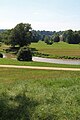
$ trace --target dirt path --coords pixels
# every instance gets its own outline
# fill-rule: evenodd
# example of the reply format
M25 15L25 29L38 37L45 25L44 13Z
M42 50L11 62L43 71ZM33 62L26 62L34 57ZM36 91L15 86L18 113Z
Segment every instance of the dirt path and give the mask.
M45 70L59 70L72 71L80 71L80 68L64 68L52 67L43 67L31 66L22 66L10 65L0 65L0 67L1 67L5 68L3 67L10 68L21 68L28 69L32 69Z

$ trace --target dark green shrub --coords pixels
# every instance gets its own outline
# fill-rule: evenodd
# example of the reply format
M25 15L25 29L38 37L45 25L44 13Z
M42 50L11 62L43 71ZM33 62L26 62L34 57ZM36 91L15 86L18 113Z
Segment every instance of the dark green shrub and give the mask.
M54 38L54 42L59 42L60 40L59 34L58 36L57 34Z
M0 54L0 58L3 58L3 54L1 52Z
M30 49L31 48L25 47L21 47L19 51L18 52L17 56L17 60L22 61L32 61L32 53Z

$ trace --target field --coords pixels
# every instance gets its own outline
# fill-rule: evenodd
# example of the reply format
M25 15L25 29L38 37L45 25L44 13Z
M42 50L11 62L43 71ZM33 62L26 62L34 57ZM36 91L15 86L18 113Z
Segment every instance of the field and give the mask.
M34 49L36 52L44 54L43 55L43 57L45 53L45 56L45 57L58 58L62 58L60 57L67 58L71 58L69 57L74 58L75 57L76 58L80 57L80 45L78 44L69 44L64 42L54 43L52 45L48 45L45 43L41 41L37 42L39 43L32 43L30 47ZM49 56L46 55L47 53Z
M1 68L0 66L0 120L80 120L80 71L60 71L40 70L29 69L5 68ZM80 56L80 45L69 45L66 43L57 43L50 46L42 42L38 42L40 43L34 43L30 46L32 49L44 54L50 54L50 56L53 56L53 54L57 56L63 55L72 56ZM12 54L3 52L3 47L9 48L7 47L9 46L2 46L2 48L0 48L0 52L1 51L8 55L7 58L1 58L0 61L0 65L8 65L27 66L33 66L54 67L73 68L80 68L80 65L72 65L54 64L50 63L34 62L26 62L18 61L14 59L11 58L13 58Z
M45 70L47 71L42 70L38 70L22 69L4 68L0 68L0 120L79 120L80 118L80 72L62 71L51 71Z
M56 58L71 59L80 59L80 44L69 44L64 42L54 43L52 45L48 45L42 41L37 42L39 43L31 43L30 48L32 49L33 53L36 53L33 55L37 56L51 58ZM12 50L11 52L10 50L10 53L6 52L8 53L5 52L6 49L10 49L8 48L11 47L3 44L2 45L0 48L0 52L4 53L9 57L7 58L15 57L15 55L13 54L9 54L11 53L15 53L17 51Z

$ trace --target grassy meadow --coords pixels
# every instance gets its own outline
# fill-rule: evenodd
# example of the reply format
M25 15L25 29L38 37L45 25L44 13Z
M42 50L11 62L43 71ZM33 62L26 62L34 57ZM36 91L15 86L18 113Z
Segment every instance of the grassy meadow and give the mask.
M60 71L40 70L29 69L5 68L1 68L0 66L0 120L80 120L80 72L78 71ZM47 45L44 43L40 41L39 43L33 43L29 46L36 51L44 54L48 54L51 56L59 56L63 55L68 56L80 56L80 45L68 45L70 44L59 42L61 43L55 43L52 45ZM13 59L11 59L15 57L14 55L9 53L5 53L5 51L3 51L4 48L9 49L7 48L9 47L4 45L0 47L1 52L6 54L8 58L0 58L0 65L11 65L38 66L55 67L80 68L80 65L69 65L57 64L38 62L24 62Z
M0 120L79 120L80 118L80 72L75 71L60 71L36 70L26 69L6 68L0 68Z
M32 49L39 53L42 53L43 58L45 55L45 57L56 58L72 58L72 59L76 58L80 58L80 44L69 44L64 42L54 43L52 45L48 45L45 43L41 41L37 42L39 43L33 43L29 46L32 48L34 48ZM40 55L42 54L37 54Z
M44 42L42 41L37 42L39 43L31 43L30 47L32 50L34 54L32 55L37 56L51 58L60 58L63 59L61 58L66 59L80 59L80 44L69 44L65 42L53 43L52 45L48 45ZM16 53L18 49L18 45L15 50L11 49L13 50L9 49L11 50L8 49L12 46L9 46L2 44L0 48L0 52L5 53L6 54L8 58L16 57L15 54L12 53ZM8 52L7 50L7 54L5 50L6 50L6 49L10 51Z

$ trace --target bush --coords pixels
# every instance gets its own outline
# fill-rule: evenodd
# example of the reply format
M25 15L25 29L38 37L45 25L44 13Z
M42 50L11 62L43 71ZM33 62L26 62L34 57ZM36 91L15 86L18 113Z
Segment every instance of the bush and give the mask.
M59 42L60 40L59 36L57 34L54 38L54 42Z
M3 58L3 54L1 52L0 54L0 58Z
M17 60L22 61L32 61L32 54L31 50L27 47L21 47L19 51L18 52L17 56Z

